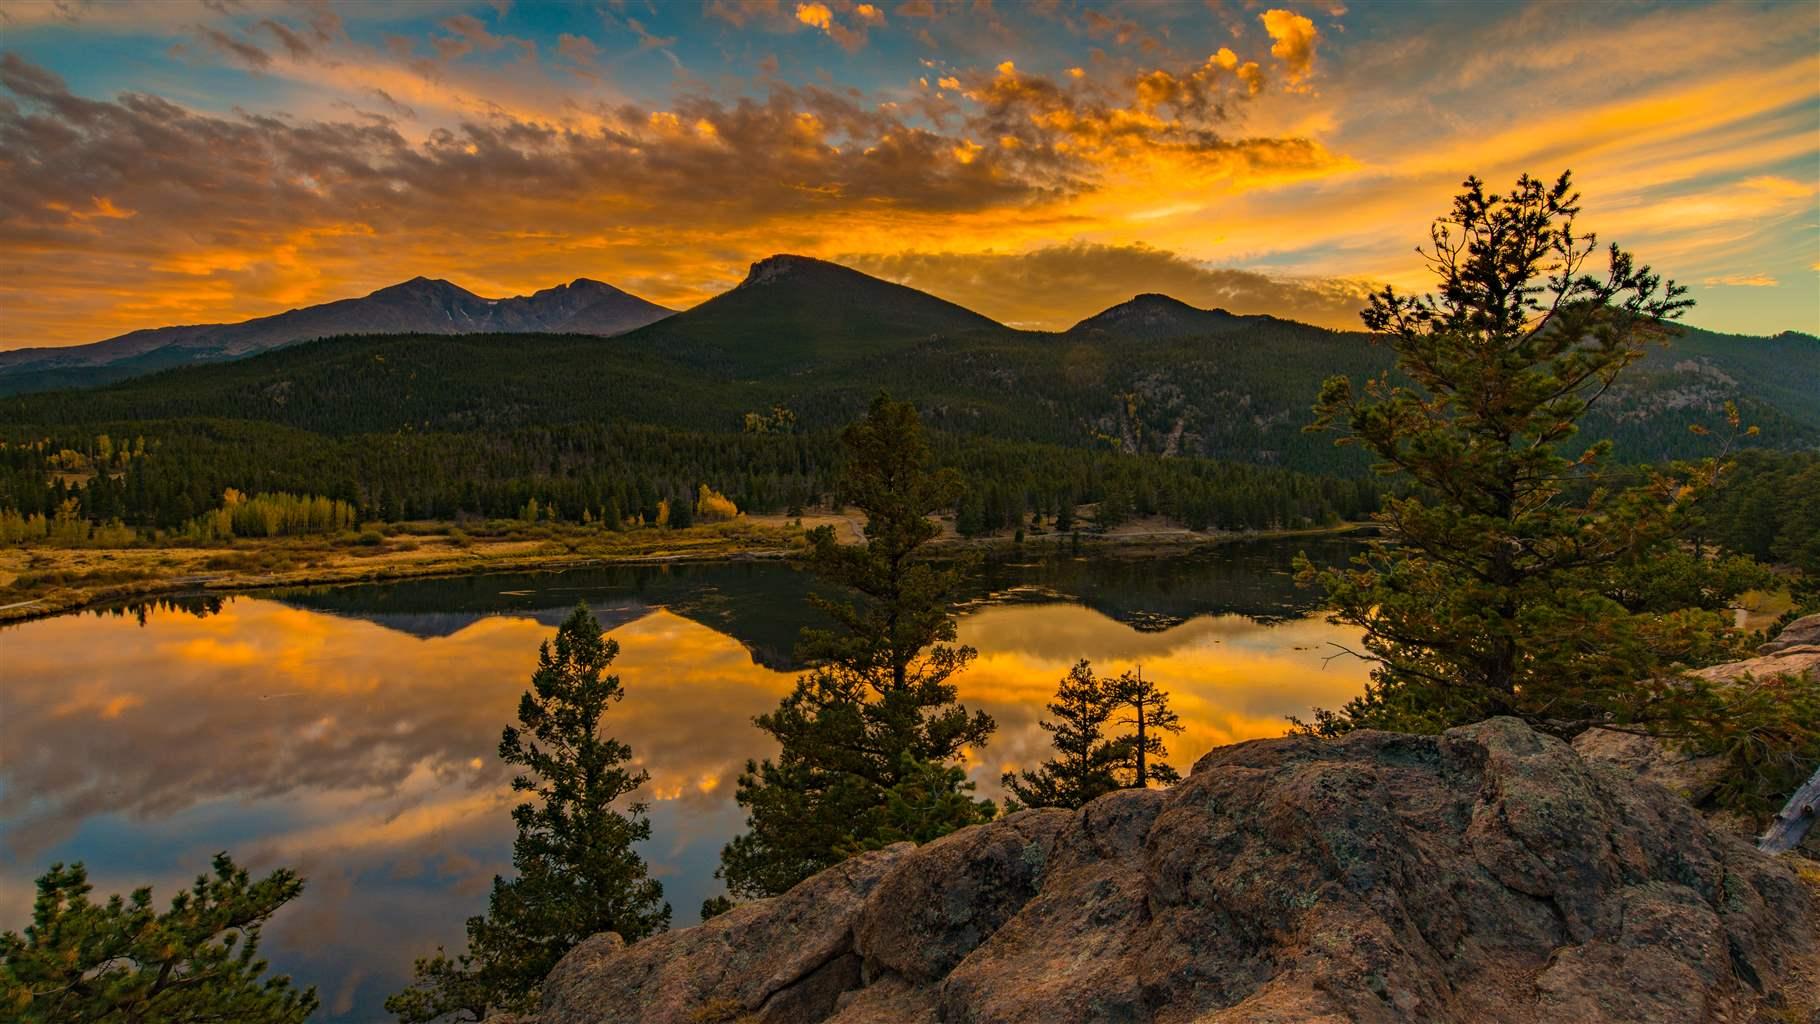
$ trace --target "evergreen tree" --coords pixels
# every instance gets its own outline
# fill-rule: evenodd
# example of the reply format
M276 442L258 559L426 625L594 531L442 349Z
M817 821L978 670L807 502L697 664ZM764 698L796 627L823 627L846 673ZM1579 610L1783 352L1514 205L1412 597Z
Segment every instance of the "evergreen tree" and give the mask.
M704 922L728 911L739 905L730 897L724 894L703 899L699 912L700 919Z
M1423 254L1441 282L1438 294L1410 299L1386 287L1361 315L1369 328L1387 338L1406 384L1379 377L1358 390L1343 376L1323 384L1312 429L1332 429L1378 458L1378 470L1416 485L1376 517L1385 537L1349 569L1301 573L1325 589L1339 622L1360 627L1374 675L1366 695L1316 720L1319 732L1365 725L1427 731L1507 713L1564 734L1601 723L1682 722L1704 698L1701 690L1668 682L1676 666L1722 659L1733 651L1724 613L1674 603L1628 607L1615 595L1623 577L1674 551L1687 512L1722 468L1714 462L1669 468L1633 484L1608 467L1609 441L1578 442L1578 425L1691 301L1614 244L1600 273L1589 271L1596 240L1574 229L1580 201L1565 173L1552 184L1526 176L1502 197L1469 178Z
M969 795L974 788L961 767L941 761L925 760L905 750L901 755L896 780L883 793L883 805L866 831L853 836L835 850L843 857L905 841L920 843L932 841L963 826L990 820L995 810L990 802L976 800Z
M995 727L991 718L958 705L951 677L975 656L971 647L957 646L949 601L960 576L954 568L936 568L919 555L940 530L930 516L952 505L960 488L955 473L935 473L915 408L880 395L865 417L842 433L847 457L840 495L866 515L865 544L842 546L825 527L815 532L811 564L820 577L855 594L857 601L815 600L838 628L805 631L798 651L813 666L775 710L755 720L780 746L777 759L748 764L738 783L737 801L747 810L747 830L723 850L721 872L732 892L742 896L774 896L852 852L899 838L927 839L991 817L991 804L965 796L972 786L951 764L965 748L982 746Z
M1141 666L1107 682L1105 688L1108 702L1119 723L1130 727L1130 732L1118 737L1115 742L1119 755L1121 773L1127 788L1145 788L1153 781L1164 784L1172 784L1180 780L1180 774L1163 760L1169 755L1162 734L1182 732L1178 715L1169 707L1168 694L1153 681L1143 679Z
M669 513L666 524L673 529L686 529L693 525L695 498L686 494L672 499L668 504Z
M492 1009L526 1009L546 974L565 953L591 935L610 930L633 942L668 927L670 909L633 845L652 835L644 803L632 803L623 813L612 805L640 788L649 774L627 770L631 748L600 733L602 717L624 695L617 676L603 674L619 652L585 605L579 605L540 650L539 663L517 712L521 725L504 729L499 749L501 760L526 770L512 780L513 791L535 797L512 810L517 832L512 855L518 878L495 879L486 915L468 919L468 952L452 958L441 952L416 962L414 986L387 999L386 1008L407 1024L448 1018L479 1021Z
M1094 525L1102 530L1109 530L1128 522L1134 513L1131 496L1122 484L1111 484L1095 509L1093 516Z
M1109 682L1096 676L1089 661L1082 658L1059 683L1055 699L1046 706L1055 719L1040 721L1040 727L1051 733L1058 756L1044 762L1036 769L1004 773L1002 780L1017 802L1025 806L1078 808L1099 796L1121 787L1114 773L1126 758L1126 745L1108 740L1105 727L1115 711Z
M189 891L176 895L166 913L155 910L149 886L99 904L88 899L92 890L83 865L54 865L38 880L32 922L23 933L0 933L0 1003L15 1020L32 1024L85 1024L98 1021L169 1022L233 1021L248 1024L301 1024L318 1007L314 989L293 989L287 977L261 978L269 965L257 955L261 930L274 912L301 893L304 882L285 868L255 882L223 852L214 858L212 875L199 876Z

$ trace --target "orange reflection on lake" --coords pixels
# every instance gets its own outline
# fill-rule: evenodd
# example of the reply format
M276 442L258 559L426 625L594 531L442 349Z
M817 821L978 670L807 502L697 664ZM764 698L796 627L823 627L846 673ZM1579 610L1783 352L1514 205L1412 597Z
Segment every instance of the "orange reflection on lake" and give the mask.
M275 921L265 950L279 968L321 988L327 1020L373 1020L379 999L402 983L413 957L461 939L461 919L482 909L491 877L510 868L509 774L495 756L501 728L511 720L542 643L571 599L566 594L531 612L499 611L441 618L333 613L266 598L232 598L206 616L161 608L146 616L64 616L0 632L0 927L20 927L29 913L32 879L54 861L84 860L102 893L153 882L165 898L224 848L255 869L294 865L309 879L305 896ZM959 634L980 656L956 681L964 702L994 714L1000 729L968 762L982 795L999 796L998 775L1047 756L1048 735L1037 724L1059 678L1082 656L1108 675L1138 665L1169 689L1187 730L1170 739L1171 762L1183 770L1213 745L1283 732L1284 716L1340 703L1361 689L1365 666L1346 658L1322 663L1345 634L1314 616L1264 623L1234 614L1192 616L1169 628L1141 631L1082 604L985 604L961 615ZM605 595L595 606L622 649L615 666L627 694L606 720L652 777L646 788L655 834L645 853L684 925L702 898L720 889L711 876L719 847L741 827L732 786L745 760L773 750L750 722L791 688L798 672L758 663L789 624L716 620L746 641L665 607Z
M1058 682L1080 657L1089 657L1099 675L1114 675L1136 668L1165 686L1185 731L1168 739L1170 762L1185 772L1199 756L1214 747L1243 740L1284 734L1288 714L1307 718L1312 706L1334 707L1361 692L1368 673L1365 664L1351 658L1326 659L1336 651L1329 643L1357 637L1316 617L1266 627L1238 615L1200 617L1161 632L1140 632L1083 606L1055 605L985 609L961 620L959 639L979 649L979 657L958 680L962 700L992 712L999 723L999 731L982 755L993 768L991 780L976 772L983 788L997 792L996 774L1050 757L1049 734L1037 727Z

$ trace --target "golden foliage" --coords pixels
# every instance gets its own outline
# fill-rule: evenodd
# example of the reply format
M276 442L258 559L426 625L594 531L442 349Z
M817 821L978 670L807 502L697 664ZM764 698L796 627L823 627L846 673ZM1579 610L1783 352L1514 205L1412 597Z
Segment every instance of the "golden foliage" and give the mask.
M708 484L701 484L699 490L695 510L698 518L705 522L727 521L738 517L740 513L735 503L724 495L714 490Z

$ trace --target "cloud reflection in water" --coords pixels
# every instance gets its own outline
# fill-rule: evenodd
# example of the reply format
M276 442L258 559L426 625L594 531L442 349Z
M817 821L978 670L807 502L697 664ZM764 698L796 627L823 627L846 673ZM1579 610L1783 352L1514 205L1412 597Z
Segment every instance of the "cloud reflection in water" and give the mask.
M266 949L279 968L318 986L331 1019L370 1020L416 957L440 942L459 944L462 918L481 909L490 878L509 867L509 775L496 759L496 746L551 627L514 613L482 617L445 635L417 636L353 617L303 610L272 600L238 597L207 617L157 610L141 625L130 617L61 617L0 632L0 663L8 666L0 704L0 926L18 927L29 912L32 879L54 860L84 859L102 893L153 881L163 899L224 847L256 869L295 864L308 878L307 894L274 923ZM1170 744L1178 767L1220 742L1281 733L1284 715L1339 702L1359 690L1364 668L1351 660L1324 665L1322 645L1343 635L1317 618L1266 626L1237 615L1200 616L1165 631L1141 632L1084 606L1024 604L980 607L963 615L959 636L982 653L959 683L963 700L996 716L1000 732L970 766L984 793L997 796L999 772L1042 756L1048 737L1036 725L1056 680L1082 655L1108 674L1139 664L1170 687L1188 730ZM767 754L769 743L750 723L791 686L795 674L764 667L735 638L661 608L614 628L626 698L607 719L649 772L655 837L646 851L683 925L718 884L710 878L719 846L740 826L731 786L745 758Z

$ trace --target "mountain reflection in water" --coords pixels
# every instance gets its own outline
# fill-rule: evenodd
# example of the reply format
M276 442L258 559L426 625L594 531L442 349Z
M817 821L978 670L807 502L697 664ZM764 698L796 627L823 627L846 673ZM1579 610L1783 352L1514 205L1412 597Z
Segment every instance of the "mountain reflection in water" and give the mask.
M101 893L153 881L164 900L222 848L256 869L293 864L309 879L304 897L274 920L265 949L275 966L320 989L327 1020L383 1020L380 1000L406 978L411 959L441 943L460 946L463 918L482 909L492 875L509 869L509 775L494 756L501 727L511 719L542 642L577 600L587 600L622 647L616 666L628 694L607 721L647 770L655 838L645 851L682 925L693 921L701 899L719 890L711 876L719 848L741 825L732 785L744 760L771 752L750 719L775 704L794 682L793 638L811 619L808 577L778 563L750 563L484 576L186 601L33 622L0 632L0 928L22 927L29 912L32 879L54 861L85 860ZM957 681L964 702L994 714L1000 730L968 765L983 794L999 796L999 773L1044 757L1049 737L1036 725L1059 677L1081 656L1111 674L1138 663L1170 689L1187 730L1169 743L1178 768L1219 743L1282 733L1285 715L1337 704L1360 690L1366 669L1353 659L1325 660L1349 634L1322 621L1288 577L1296 549L1328 563L1346 557L1349 543L1241 544L1169 559L1056 558L982 564L971 571L958 631L980 656Z

